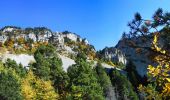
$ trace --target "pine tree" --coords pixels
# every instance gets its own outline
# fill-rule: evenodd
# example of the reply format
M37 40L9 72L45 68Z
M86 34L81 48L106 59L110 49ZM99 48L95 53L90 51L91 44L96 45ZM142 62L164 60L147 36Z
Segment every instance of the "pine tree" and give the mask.
M116 70L113 70L111 74L110 72L110 76L112 84L115 88L116 92L116 96L118 100L124 100L128 99L133 100L138 100L138 97L136 93L134 92L132 84L130 83L126 77Z
M80 54L79 57L78 57L76 62L77 62L76 64L69 67L67 71L68 73L69 78L70 76L70 82L71 98L74 99L92 100L101 100L105 99L103 97L103 93L102 88L101 88L99 83L98 82L97 77L96 79L95 74L92 69L91 65L87 62L86 61L85 59L81 59L85 57L80 58L82 57L81 56Z
M138 73L137 74L136 68L132 61L129 61L129 62L126 67L127 75L127 76L129 80L132 84L134 87L138 87L141 82L140 80L142 79Z
M4 64L5 67L10 68L11 68L16 71L16 72L20 77L24 77L26 73L26 68L23 67L22 64L17 64L16 61L9 59L7 59L7 60Z
M23 99L23 95L22 97L21 93L20 78L15 71L16 70L14 70L11 68L7 68L2 65L2 63L0 63L0 99L3 100L21 100Z
M34 55L36 61L37 62L32 65L32 69L35 74L42 79L47 80L51 80L55 89L59 94L61 98L66 98L67 92L66 93L67 89L67 88L69 77L68 78L66 71L65 73L62 67L62 62L61 60L56 53L55 48L53 46L49 45L45 46L43 45L39 47L36 51Z
M99 62L96 67L95 69L97 76L97 78L100 84L103 89L104 94L105 98L112 99L110 100L115 99L115 93L114 89L110 80L110 77L106 74L105 70L102 66L100 62Z

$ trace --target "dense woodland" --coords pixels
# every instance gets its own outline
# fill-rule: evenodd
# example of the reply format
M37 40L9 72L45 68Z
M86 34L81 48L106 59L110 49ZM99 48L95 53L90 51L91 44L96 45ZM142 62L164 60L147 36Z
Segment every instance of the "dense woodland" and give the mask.
M108 98L114 96L110 93L114 93L114 87L117 88L117 94L120 99L123 96L127 98L137 98L137 94L133 91L132 86L125 76L123 76L117 71L109 72L109 76L99 62L96 67L93 69L91 63L86 61L86 57L82 54L78 54L76 58L76 64L69 67L67 73L63 70L61 61L58 57L53 46L49 45L43 45L38 48L34 54L35 60L36 58L36 63L31 64L29 69L25 69L22 65L17 65L15 61L8 59L6 63L1 63L1 70L0 88L1 86L0 93L0 97L4 100L10 100L15 99L20 100L24 99L28 100L33 99L39 100L44 99L53 100L57 99L64 100L68 99L75 100L83 99L84 100L97 100L95 99L103 100L107 97ZM124 92L128 92L125 96ZM129 86L132 88L129 90Z
M91 45L86 45L82 42L75 42L68 40L66 41L66 45L73 46L77 45L78 48L75 48L75 51L79 51L77 55L73 57L77 63L68 68L66 73L62 67L62 60L58 57L58 53L56 50L56 45L49 43L36 43L36 47L32 48L31 45L34 42L30 40L24 41L26 40L19 39L17 42L21 44L26 44L24 50L18 50L12 47L14 44L14 40L9 40L2 45L2 47L11 50L11 49L16 53L29 53L34 55L36 62L29 65L29 68L25 68L20 63L19 65L13 60L8 59L5 63L0 62L0 99L3 100L116 100L170 100L170 95L169 60L170 56L169 52L170 36L170 13L168 12L164 13L162 9L158 9L154 14L152 19L143 19L139 13L135 13L135 18L130 22L128 24L131 32L123 33L121 40L125 40L129 43L133 42L131 38L143 38L150 41L152 47L147 47L139 46L134 43L132 46L134 48L141 48L142 50L147 49L152 55L151 59L156 63L156 66L148 65L148 72L146 76L142 77L137 73L136 68L130 60L127 65L122 68L126 73L113 69L107 69L103 68L101 63L104 62L113 64L117 62L111 62L106 59L102 58L102 52L98 51L96 54L94 47ZM98 62L96 66L92 65L94 59ZM34 29L37 33L41 33L40 28ZM33 31L32 28L27 28L25 32ZM160 45L160 39L163 39L163 45Z

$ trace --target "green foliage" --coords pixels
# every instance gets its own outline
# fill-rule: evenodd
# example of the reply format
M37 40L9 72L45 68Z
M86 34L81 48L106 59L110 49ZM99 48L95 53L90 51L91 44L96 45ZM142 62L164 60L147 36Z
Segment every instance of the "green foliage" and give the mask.
M18 75L20 75L20 77L24 77L26 73L26 69L20 64L18 65L14 60L8 59L6 59L8 60L4 63L5 67L10 68L15 70Z
M41 54L36 54L35 57L36 55L35 59L36 57L36 63L33 64L33 71L36 75L45 80L49 80L50 78L50 64L46 59L45 60Z
M34 28L33 32L37 35L40 34L45 34L45 31L50 31L51 33L51 30L45 27L34 27ZM31 29L29 29L27 30L31 31Z
M20 79L18 75L16 74L15 70L14 70L11 68L5 68L1 63L0 65L0 96L1 100L22 100L21 89L20 83Z
M103 89L104 96L109 98L113 97L114 93L113 94L114 90L112 90L113 86L112 88L112 82L111 84L110 78L106 73L104 68L102 67L101 63L98 63L95 69L97 75L98 83L100 83L100 84Z
M124 75L120 74L121 73L115 70L113 70L113 71L110 77L111 77L111 79L112 83L115 88L116 94L116 98L117 96L118 100L123 100L127 99L134 100L138 100L138 96L137 95L133 90L133 86L132 85L127 79Z
M83 53L78 53L76 58L76 62L79 63L79 61L84 60L84 62L87 58L85 54Z
M72 99L81 100L81 99L86 100L94 100L99 99L97 100L101 100L105 99L103 97L103 93L102 89L98 83L98 82L97 78L96 78L91 66L88 62L85 61L87 60L81 59L76 59L79 60L75 62L77 62L77 64L70 66L67 71L68 73L69 78L70 76L70 84L71 82L70 87L71 97Z
M61 98L65 99L67 94L68 89L67 88L69 78L66 72L63 70L61 58L60 60L58 57L54 57L53 59L52 57L50 64L51 62L50 70L51 68L51 74L50 72L51 78L51 79L54 83L54 86L55 88L61 96Z
M120 69L125 70L126 69L126 65L125 65L121 62L110 61L115 65L111 65L114 66L115 66Z
M68 82L68 77L66 73L66 71L65 73L62 67L62 62L60 58L58 58L58 55L57 55L53 46L49 45L45 46L43 45L39 47L36 51L34 55L35 59L36 59L36 63L34 63L32 67L33 71L36 75L42 79L46 80L50 80L52 81L54 86L56 90L60 95L60 97L65 98L66 94L66 90L67 90L66 88L68 83L67 80Z
M127 76L129 80L135 88L137 88L141 82L141 78L142 79L138 73L137 74L136 68L132 61L129 61L129 62L126 67L127 75Z
M64 43L67 44L71 44L72 43L71 39L70 39L66 37L64 37Z
M139 88L140 93L139 91L140 99L145 100L162 100L161 96L157 90L156 92L156 86L151 84L149 84L146 86L139 85L138 90Z
M54 48L50 45L47 46L43 45L39 47L34 54L34 57L36 61L37 62L33 64L33 70L35 74L41 78L43 78L45 80L49 80L51 78L50 75L50 67L51 63L49 61L57 54L54 54Z

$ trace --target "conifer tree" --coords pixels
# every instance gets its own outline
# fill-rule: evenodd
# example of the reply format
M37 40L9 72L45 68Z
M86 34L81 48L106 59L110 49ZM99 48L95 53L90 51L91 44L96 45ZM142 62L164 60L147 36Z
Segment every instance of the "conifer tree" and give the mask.
M80 57L84 55L79 54L79 55L76 61L76 64L73 65L68 68L67 73L68 71L68 75L70 78L70 84L71 82L70 86L71 98L74 99L93 100L101 100L105 99L103 97L103 93L102 89L99 84L94 72L93 73L92 66L86 61L85 57Z
M16 71L11 68L8 68L4 67L2 63L0 61L0 99L3 100L22 100L23 98L22 94L21 93L21 89L20 78L18 74L17 75Z
M111 82L110 78L107 74L105 70L102 66L100 62L99 62L96 67L95 69L97 76L97 78L100 84L103 89L104 94L105 98L112 100L112 99L116 99L115 96L115 92Z
M43 45L39 47L36 51L34 55L36 61L37 62L32 65L32 69L35 74L36 75L42 79L46 80L48 80L46 81L51 80L53 85L55 88L56 92L58 92L60 96L60 97L65 98L67 94L67 90L68 80L69 80L67 74L63 69L62 66L62 62L60 58L58 56L56 52L54 47L50 45L44 46L46 45Z

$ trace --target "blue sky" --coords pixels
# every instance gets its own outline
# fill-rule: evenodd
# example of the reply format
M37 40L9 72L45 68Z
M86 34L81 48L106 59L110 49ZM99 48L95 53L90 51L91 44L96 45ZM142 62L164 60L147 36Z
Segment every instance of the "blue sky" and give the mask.
M166 11L170 11L170 0L1 0L0 7L0 27L8 25L13 25L18 26L23 28L27 27L31 27L44 26L49 28L53 31L62 31L67 30L78 34L83 37L89 39L90 43L94 45L97 50L104 48L106 46L115 46L121 37L121 35L124 31L128 31L127 23L132 19L135 12L139 12L145 18L150 18L155 10L160 7Z

